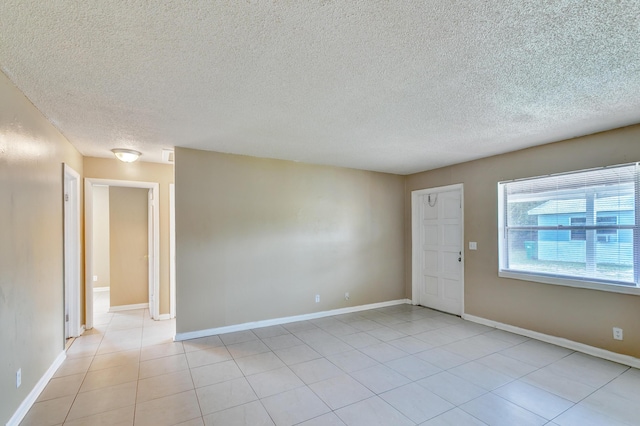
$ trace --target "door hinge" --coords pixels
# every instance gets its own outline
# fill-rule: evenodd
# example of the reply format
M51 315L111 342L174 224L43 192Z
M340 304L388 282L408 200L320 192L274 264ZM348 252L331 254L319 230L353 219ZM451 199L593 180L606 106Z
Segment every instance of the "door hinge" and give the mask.
M64 201L68 202L69 200L69 194L65 193L64 196Z
M69 320L69 316L67 313L65 316L65 322L68 322Z

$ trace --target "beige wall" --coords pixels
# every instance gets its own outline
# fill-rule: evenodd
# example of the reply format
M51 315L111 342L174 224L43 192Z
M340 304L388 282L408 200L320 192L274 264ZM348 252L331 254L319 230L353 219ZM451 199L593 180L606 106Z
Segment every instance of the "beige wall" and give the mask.
M83 167L81 155L47 120L9 80L4 74L0 73L0 292L0 424L5 424L64 348L63 285L63 161L82 175ZM22 367L22 386L16 390L16 371Z
M124 163L115 159L84 157L84 177L89 178L151 182L158 182L160 193L159 203L160 237L160 314L169 314L169 184L173 182L173 165L150 163L139 161L132 163Z
M177 148L176 154L177 332L188 332L248 322L404 298L403 241L403 177L393 175ZM321 294L321 303L314 303L315 294ZM348 302L343 299L346 291L352 296Z
M465 230L465 246L470 241L478 241L478 251L465 249L465 311L469 314L575 341L623 354L640 357L640 297L599 291L542 284L498 277L497 214L497 185L499 181L631 162L640 160L640 126L634 126L452 166L418 174L407 176L405 200L405 295L411 297L411 227L410 206L412 190L435 187L458 183L464 183ZM613 326L624 328L624 341L614 341L611 335Z
M111 276L110 297L110 305L114 307L128 305L147 303L149 298L148 287L148 201L148 189L110 186L109 192L110 242L110 272Z
M109 234L110 230L109 223L109 187L96 185L93 189L93 208L92 212L93 216L93 242L92 253L93 259L92 263L93 267L93 275L97 277L97 281L93 282L94 288L101 287L109 287L110 283L110 239Z

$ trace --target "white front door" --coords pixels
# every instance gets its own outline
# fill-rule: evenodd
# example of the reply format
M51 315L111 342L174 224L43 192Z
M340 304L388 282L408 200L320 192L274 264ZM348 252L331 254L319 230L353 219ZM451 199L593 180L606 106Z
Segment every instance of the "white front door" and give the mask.
M413 256L414 302L427 307L458 315L463 314L463 302L462 215L462 185L455 186L416 191L412 195L413 212L415 216L413 222L413 244L414 252Z

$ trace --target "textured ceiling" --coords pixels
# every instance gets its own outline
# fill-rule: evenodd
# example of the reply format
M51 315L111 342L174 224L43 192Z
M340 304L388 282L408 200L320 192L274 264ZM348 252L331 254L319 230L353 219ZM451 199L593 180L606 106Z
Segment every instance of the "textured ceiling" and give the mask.
M85 156L110 156L110 148L123 147L141 150L145 161L161 161L161 149L178 146L403 174L415 172L640 122L640 0L491 1L445 0L389 1L210 1L1 0L0 5L0 68Z

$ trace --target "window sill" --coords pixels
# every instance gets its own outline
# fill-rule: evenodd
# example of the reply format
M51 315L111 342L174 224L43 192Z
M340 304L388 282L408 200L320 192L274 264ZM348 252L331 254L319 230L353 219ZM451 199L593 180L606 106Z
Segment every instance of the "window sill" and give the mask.
M564 286L587 289L603 291L607 292L627 294L640 296L640 288L628 286L612 284L605 284L597 282L577 280L552 277L509 271L499 271L498 276L502 278L507 278L540 283L547 284Z

